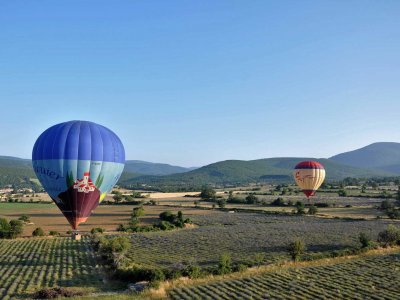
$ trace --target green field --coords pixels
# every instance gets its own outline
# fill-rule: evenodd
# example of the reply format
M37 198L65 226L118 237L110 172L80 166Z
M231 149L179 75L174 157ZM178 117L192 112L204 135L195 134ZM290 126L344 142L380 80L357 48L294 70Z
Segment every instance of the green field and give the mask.
M207 284L202 284L173 289L168 292L171 299L213 299L217 300L242 299L342 299L398 299L400 294L400 253L395 254L379 255L364 258L360 258L329 265L306 267L285 268L277 271L267 272L253 276L245 276L239 279L222 280Z
M88 291L98 291L105 288L100 270L96 265L94 254L90 247L89 241L86 237L80 241L74 241L70 238L45 238L37 239L0 240L0 299L12 299L31 298L33 292L41 288L58 286L67 287L83 287Z

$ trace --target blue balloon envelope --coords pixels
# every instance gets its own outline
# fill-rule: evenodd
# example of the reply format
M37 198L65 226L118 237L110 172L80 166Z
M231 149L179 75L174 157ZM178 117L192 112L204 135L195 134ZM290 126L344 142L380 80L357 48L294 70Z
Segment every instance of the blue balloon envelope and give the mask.
M44 188L60 209L71 225L76 230L79 224L86 221L91 213L111 190L118 180L123 170L125 161L125 153L123 145L117 135L107 128L92 122L84 121L70 121L52 126L41 134L34 145L32 155L32 162L35 173Z

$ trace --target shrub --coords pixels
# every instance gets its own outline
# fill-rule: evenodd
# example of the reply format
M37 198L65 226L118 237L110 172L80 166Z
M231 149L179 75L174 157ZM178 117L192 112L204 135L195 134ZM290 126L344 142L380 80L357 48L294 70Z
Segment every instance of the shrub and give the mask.
M315 215L318 211L317 207L313 205L312 204L309 208L308 213L310 215Z
M226 199L220 198L222 199L218 199L217 202L217 204L219 208L225 208L227 202Z
M52 299L60 297L68 297L83 296L85 293L81 291L77 291L69 289L61 288L62 287L58 287L54 288L48 288L42 289L34 293L33 298L38 299Z
M372 246L372 241L370 237L365 233L361 232L359 235L359 241L361 244L361 248L368 248Z
M140 207L137 207L133 208L133 210L131 216L133 218L138 218L144 215L145 213L144 209L141 205Z
M45 234L44 230L40 227L36 228L32 233L32 236L36 237L41 236L45 236Z
M391 209L393 210L388 210L386 213L389 218L392 219L400 219L400 210L399 210Z
M10 229L10 225L6 218L0 218L0 238L9 238Z
M49 232L50 237L51 236L58 236L61 234L59 232L52 230Z
M170 230L175 228L175 226L171 223L166 221L162 221L156 226L162 230Z
M149 281L153 282L164 281L166 278L164 273L162 269L156 268L144 268L134 267L136 268L122 269L117 269L114 275L116 277L115 278L126 281L134 282L143 281Z
M293 261L298 261L299 257L305 252L306 248L304 242L300 240L296 240L289 244L288 249L287 249Z
M279 197L278 198L269 204L272 206L285 206L285 203L283 198Z
M18 236L22 235L23 231L23 222L19 220L12 220L9 222L10 226L10 230L9 237L13 239L14 238L18 237Z
M113 237L109 239L107 239L108 243L107 242L106 247L108 247L109 250L115 253L120 253L125 251L128 250L131 245L129 238L124 236L116 236L118 237Z
M166 221L172 223L175 221L176 217L177 216L170 211L163 211L165 212L160 213L159 217L162 221Z
M327 203L315 203L314 206L316 206L318 208L325 208L331 206Z
M258 202L258 198L252 193L250 193L245 199L247 204L256 204Z
M387 210L395 208L394 207L394 203L393 203L388 200L385 200L381 202L379 209L383 210Z
M218 274L223 275L223 274L227 274L232 272L232 263L230 254L227 253L223 253L220 257L218 267Z
M237 264L233 267L233 271L236 272L242 272L246 271L248 267L246 266L248 265L242 264Z
M23 215L17 219L26 223L29 223L30 221L30 217L26 215Z
M397 244L400 244L400 231L398 228L393 225L389 225L386 230L383 231L378 234L378 243L382 246L384 247L393 246Z
M299 201L297 201L296 204L296 213L299 215L305 214L305 206L303 202Z
M176 279L182 277L182 273L181 270L173 269L168 269L170 270L166 270L163 272L165 276L165 278L171 280Z
M216 193L215 190L208 186L204 186L201 191L200 196L202 200L210 200L214 201L216 197Z
M127 232L129 227L129 226L122 224L120 224L118 225L116 230L120 232Z
M92 228L91 230L91 234L101 233L99 234L101 234L105 232L105 229L104 228L96 227L97 228Z
M188 265L183 269L182 274L183 276L187 276L193 279L198 278L200 278L202 275L202 271L200 266L196 265Z

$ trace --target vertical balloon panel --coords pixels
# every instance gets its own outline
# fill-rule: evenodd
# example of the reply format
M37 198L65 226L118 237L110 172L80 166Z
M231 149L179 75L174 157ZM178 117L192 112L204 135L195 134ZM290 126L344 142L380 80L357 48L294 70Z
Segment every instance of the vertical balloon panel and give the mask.
M59 124L48 129L39 137L34 146L32 158L34 170L38 178L47 192L60 209L71 225L75 230L80 223L85 222L91 213L111 190L118 180L124 168L125 155L123 146L119 138L110 130L100 125L91 122L79 121L73 121Z

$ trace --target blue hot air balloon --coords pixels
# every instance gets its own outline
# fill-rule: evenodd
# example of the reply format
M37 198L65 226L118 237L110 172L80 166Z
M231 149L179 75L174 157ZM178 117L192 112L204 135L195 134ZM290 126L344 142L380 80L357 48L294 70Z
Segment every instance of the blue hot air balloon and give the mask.
M118 180L123 170L125 161L125 154L123 144L116 134L107 128L96 123L85 121L70 121L52 126L41 134L33 147L32 162L34 170L43 187L60 209L75 231L79 224L86 221L91 213L111 190Z

